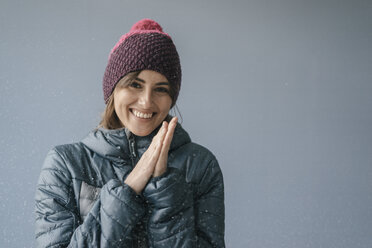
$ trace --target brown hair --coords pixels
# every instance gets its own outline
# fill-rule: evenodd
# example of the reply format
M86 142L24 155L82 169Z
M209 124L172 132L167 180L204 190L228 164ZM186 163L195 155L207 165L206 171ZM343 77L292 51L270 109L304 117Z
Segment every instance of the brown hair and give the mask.
M101 120L98 127L102 127L108 129L115 129L122 128L123 126L117 115L115 111L114 104L114 93L117 89L128 86L138 75L141 71L134 71L136 72L131 72L127 74L121 79L119 81L116 85L113 91L109 97L104 111L101 116Z
M116 129L123 128L123 125L117 115L115 111L114 104L114 92L118 89L125 87L126 87L139 75L141 71L134 71L136 72L131 72L127 74L121 79L119 81L116 85L113 91L109 97L104 111L101 116L101 120L98 127L102 127L108 129ZM169 94L172 100L172 103L171 108L174 107L176 94L178 90L176 85L175 84L170 82L170 87Z

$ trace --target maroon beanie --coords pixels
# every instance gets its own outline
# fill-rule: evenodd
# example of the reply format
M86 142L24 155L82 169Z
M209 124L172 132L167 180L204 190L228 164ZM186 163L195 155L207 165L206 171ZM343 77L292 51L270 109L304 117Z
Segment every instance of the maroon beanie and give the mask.
M143 70L147 69L156 71L164 75L176 90L172 100L173 104L176 102L181 84L181 69L179 57L175 46L171 38L168 34L163 32L162 27L156 22L150 19L143 19L133 25L130 31L122 36L110 53L107 66L104 74L103 83L103 87L104 99L106 104L116 85L120 79L130 72Z

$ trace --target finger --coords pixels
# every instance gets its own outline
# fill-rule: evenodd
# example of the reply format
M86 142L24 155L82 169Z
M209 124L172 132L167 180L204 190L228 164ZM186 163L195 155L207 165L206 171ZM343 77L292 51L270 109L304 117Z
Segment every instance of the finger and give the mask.
M161 150L163 145L163 141L165 137L167 132L167 128L168 124L165 122L164 122L161 129L158 133L156 138L154 138L151 144L152 148L153 149L149 149L150 157L151 155L151 160L155 161L155 165L160 155Z
M163 142L163 146L162 150L166 150L166 152L168 152L171 142L173 138L173 136L178 119L177 117L173 117L168 126L167 132Z
M150 151L155 149L159 147L159 143L160 141L160 146L161 148L161 144L164 139L168 126L168 122L167 124L164 120L162 124L162 125L158 132L153 138L151 143L148 149Z
M177 124L177 117L174 117L169 123L166 135L165 135L160 154L154 170L153 176L156 177L161 175L165 172L167 167L168 153L169 149L173 136L174 131Z
M161 175L166 171L167 165L167 156L163 156L163 150L160 155L156 165L154 169L153 176L156 177L160 176Z
M159 145L160 143L160 147L162 145L165 137L166 137L168 130L169 127L167 122L165 120L162 125L162 130L160 131L156 141Z
M169 149L173 136L175 128L177 124L177 116L170 121L167 132L162 145L160 154L156 164L155 167L153 175L156 177L161 175L166 171L167 165L168 155Z
M157 177L163 174L166 170L167 166L168 154L170 141L167 141L165 137L165 140L163 144L162 145L157 162L154 169L153 176L156 177ZM169 138L169 132L167 132L168 140Z
M140 160L140 162L145 161L147 162L142 163L138 163L140 164L139 169L142 168L142 170L151 170L151 174L155 167L159 158L161 152L162 144L162 140L163 140L167 130L167 123L163 123L162 127L161 128L153 139L149 147L144 153Z

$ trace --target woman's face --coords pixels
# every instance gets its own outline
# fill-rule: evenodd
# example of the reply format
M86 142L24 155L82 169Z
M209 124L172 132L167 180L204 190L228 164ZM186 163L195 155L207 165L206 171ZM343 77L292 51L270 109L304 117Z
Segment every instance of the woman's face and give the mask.
M157 127L161 124L168 114L172 103L172 100L169 94L170 86L168 81L165 76L157 72L150 70L143 70L138 74L137 78L124 87L119 88L114 90L114 107L116 113L124 127L128 128L133 134L140 136L145 136L149 134Z

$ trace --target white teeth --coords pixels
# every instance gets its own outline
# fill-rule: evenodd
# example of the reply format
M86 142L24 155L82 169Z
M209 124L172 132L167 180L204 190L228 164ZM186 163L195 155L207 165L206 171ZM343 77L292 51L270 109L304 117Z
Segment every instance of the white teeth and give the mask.
M136 111L137 110L134 110L132 111L135 116L141 118L147 119L151 118L153 114L151 113L148 114Z

